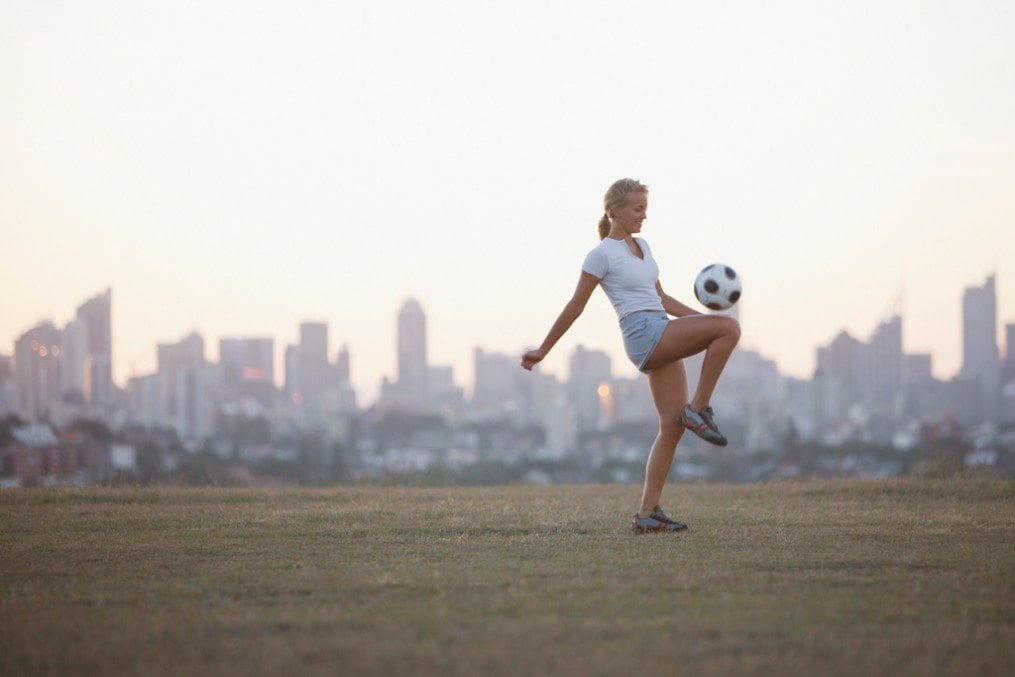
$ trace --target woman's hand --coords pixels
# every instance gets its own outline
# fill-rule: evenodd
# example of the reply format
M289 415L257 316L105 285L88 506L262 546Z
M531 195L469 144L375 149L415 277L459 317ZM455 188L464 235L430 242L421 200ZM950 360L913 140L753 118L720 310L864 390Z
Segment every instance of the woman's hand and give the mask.
M521 366L525 369L530 371L534 365L543 360L545 356L545 352L539 349L529 351L522 355Z

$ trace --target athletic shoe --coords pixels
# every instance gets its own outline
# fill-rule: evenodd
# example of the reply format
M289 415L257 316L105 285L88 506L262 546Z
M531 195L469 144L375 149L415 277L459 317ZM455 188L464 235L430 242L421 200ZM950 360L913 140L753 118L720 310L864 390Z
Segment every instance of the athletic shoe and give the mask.
M672 525L676 525L677 530L683 530L688 528L687 525L676 521L670 518L658 504L653 509L651 516L658 520Z
M715 432L719 432L718 428L714 422L714 410L710 406L703 409L699 412L702 417L706 422L709 427Z
M719 431L713 420L711 407L706 407L696 413L688 404L679 415L679 421L684 427L708 442L717 446L726 446L728 441Z
M639 517L637 512L632 518L631 529L636 533L643 533L651 531L668 532L680 531L687 529L686 525L674 521L667 518L668 522L661 519L655 514L645 517Z

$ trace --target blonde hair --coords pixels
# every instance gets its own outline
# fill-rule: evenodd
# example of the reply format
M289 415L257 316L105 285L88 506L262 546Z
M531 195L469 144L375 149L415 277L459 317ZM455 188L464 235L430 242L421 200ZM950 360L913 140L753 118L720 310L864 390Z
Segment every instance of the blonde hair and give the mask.
M604 213L599 222L599 234L601 241L610 233L610 212L615 208L624 205L629 194L637 192L648 194L648 187L637 180L629 178L624 178L613 183L607 191L604 197Z

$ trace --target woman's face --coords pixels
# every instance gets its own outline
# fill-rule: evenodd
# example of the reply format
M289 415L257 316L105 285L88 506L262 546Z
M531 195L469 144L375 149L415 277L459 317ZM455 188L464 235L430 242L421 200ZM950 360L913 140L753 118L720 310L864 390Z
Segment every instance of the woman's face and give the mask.
M625 233L632 234L640 232L642 223L647 216L647 194L642 192L633 192L628 195L624 204L619 207L615 208L612 216L613 222L621 227Z

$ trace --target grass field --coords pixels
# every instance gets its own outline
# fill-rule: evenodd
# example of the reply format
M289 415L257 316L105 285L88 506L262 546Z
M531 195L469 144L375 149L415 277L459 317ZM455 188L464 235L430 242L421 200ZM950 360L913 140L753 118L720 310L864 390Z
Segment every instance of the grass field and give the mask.
M0 674L140 673L433 674L1013 674L1015 653L1015 482L989 479L937 480L804 482L754 486L678 485L667 488L669 513L691 525L688 533L633 535L626 526L640 489L629 486L453 488L442 489L345 488L324 490L161 489L14 490L0 493Z

